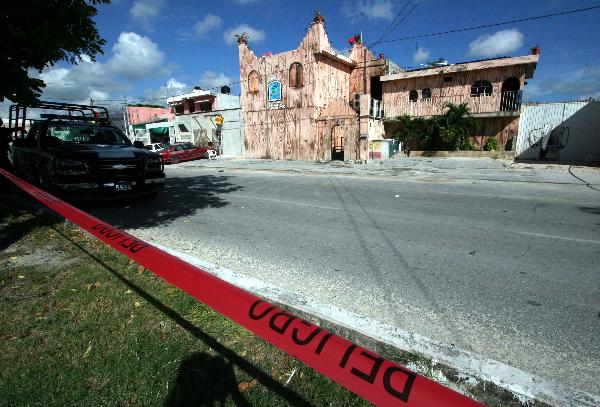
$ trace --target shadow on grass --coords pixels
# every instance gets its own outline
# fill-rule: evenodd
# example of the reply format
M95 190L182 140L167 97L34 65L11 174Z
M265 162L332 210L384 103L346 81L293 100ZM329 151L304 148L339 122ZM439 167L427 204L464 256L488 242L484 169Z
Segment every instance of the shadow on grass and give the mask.
M88 251L84 247L56 228L52 228L79 249L86 255L102 266L145 300L192 335L217 352L225 359L243 370L262 384L294 406L310 406L310 403L301 396L281 384L249 361L245 359L223 345L172 309L133 283L96 256ZM175 389L182 394L169 395L168 401L173 400L176 406L198 405L206 405L202 403L191 404L182 399L183 395L197 401L203 397L214 402L225 399L230 393L236 402L237 385L231 366L228 367L225 360L211 359L206 355L198 355L194 354L184 361L180 367L178 381ZM190 387L188 380L204 380L209 379L207 387ZM216 376L219 371L227 376ZM219 389L225 393L216 394ZM190 372L197 375L196 377L190 376ZM201 369L210 369L201 373Z
M54 219L50 216L41 216L31 213L31 217L21 220L14 220L5 225L0 226L0 253L14 243L19 241L36 227L47 226L56 223L57 219ZM17 193L6 193L0 195L0 224L6 223L11 217L17 217L20 215L30 213L27 209L27 205L24 202L22 197Z
M202 406L225 405L229 394L236 406L250 406L239 390L232 363L227 362L222 356L212 356L202 352L197 352L187 357L180 365L175 385L170 392L164 406L174 407L187 406Z

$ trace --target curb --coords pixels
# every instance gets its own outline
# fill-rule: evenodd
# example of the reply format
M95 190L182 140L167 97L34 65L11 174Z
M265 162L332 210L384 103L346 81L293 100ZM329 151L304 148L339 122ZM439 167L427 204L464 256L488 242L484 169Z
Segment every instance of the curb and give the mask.
M487 359L463 350L428 339L353 313L331 305L320 303L302 295L282 289L258 279L219 266L167 247L152 241L153 245L193 265L198 266L219 278L246 290L329 330L358 344L372 349L386 358L403 364L412 370L466 395L491 406L498 405L514 407L521 406L561 406L568 405L595 406L600 405L600 396L573 389L494 360Z

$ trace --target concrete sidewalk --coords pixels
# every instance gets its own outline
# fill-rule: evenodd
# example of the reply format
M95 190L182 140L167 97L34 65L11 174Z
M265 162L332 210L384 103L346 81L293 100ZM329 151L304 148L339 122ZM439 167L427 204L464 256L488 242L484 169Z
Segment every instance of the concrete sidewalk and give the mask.
M600 168L541 163L517 163L511 160L483 158L448 157L442 158L420 157L402 157L375 161L365 164L344 163L340 161L324 162L297 161L258 159L219 158L211 161L204 160L188 161L175 166L180 167L194 167L241 171L257 171L286 172L315 175L343 175L369 177L400 178L422 182L446 181L454 179L479 181L524 182L585 185L593 189L600 189Z

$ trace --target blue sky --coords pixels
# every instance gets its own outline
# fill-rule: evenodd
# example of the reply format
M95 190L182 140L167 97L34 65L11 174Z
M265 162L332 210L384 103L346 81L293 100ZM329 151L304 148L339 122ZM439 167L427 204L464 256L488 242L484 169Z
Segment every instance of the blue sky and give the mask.
M49 83L43 99L82 101L92 97L96 102L111 103L124 99L161 103L168 94L179 94L198 84L204 89L239 80L238 54L232 33L247 31L250 35L250 46L258 56L270 50L275 53L296 48L312 19L314 10L319 9L326 19L326 29L333 46L340 51L348 48L347 38L356 32L362 31L366 43L374 42L390 24L398 12L407 4L405 12L416 6L403 22L385 38L387 40L540 15L599 5L599 0L539 0L519 1L457 0L453 1L429 0L369 0L339 1L223 0L219 1L113 0L112 4L98 6L97 26L101 36L107 40L104 55L99 55L96 63L86 60L76 66L63 64L46 69L41 76ZM449 63L495 56L527 54L532 46L538 44L543 51L534 77L526 87L527 100L569 100L590 97L600 98L600 24L600 8L588 12L523 23L420 39L382 43L374 49L376 54L383 52L402 67L411 67L443 56ZM238 93L240 88L233 86L233 92Z

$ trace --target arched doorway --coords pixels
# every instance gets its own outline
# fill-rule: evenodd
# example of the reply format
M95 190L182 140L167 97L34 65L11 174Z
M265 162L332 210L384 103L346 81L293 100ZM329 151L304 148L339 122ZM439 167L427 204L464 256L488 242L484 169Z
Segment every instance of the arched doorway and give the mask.
M502 83L501 92L501 102L500 111L518 111L520 107L521 101L520 82L518 78L514 77L510 77Z
M340 125L334 125L331 130L331 160L344 160L344 134Z

